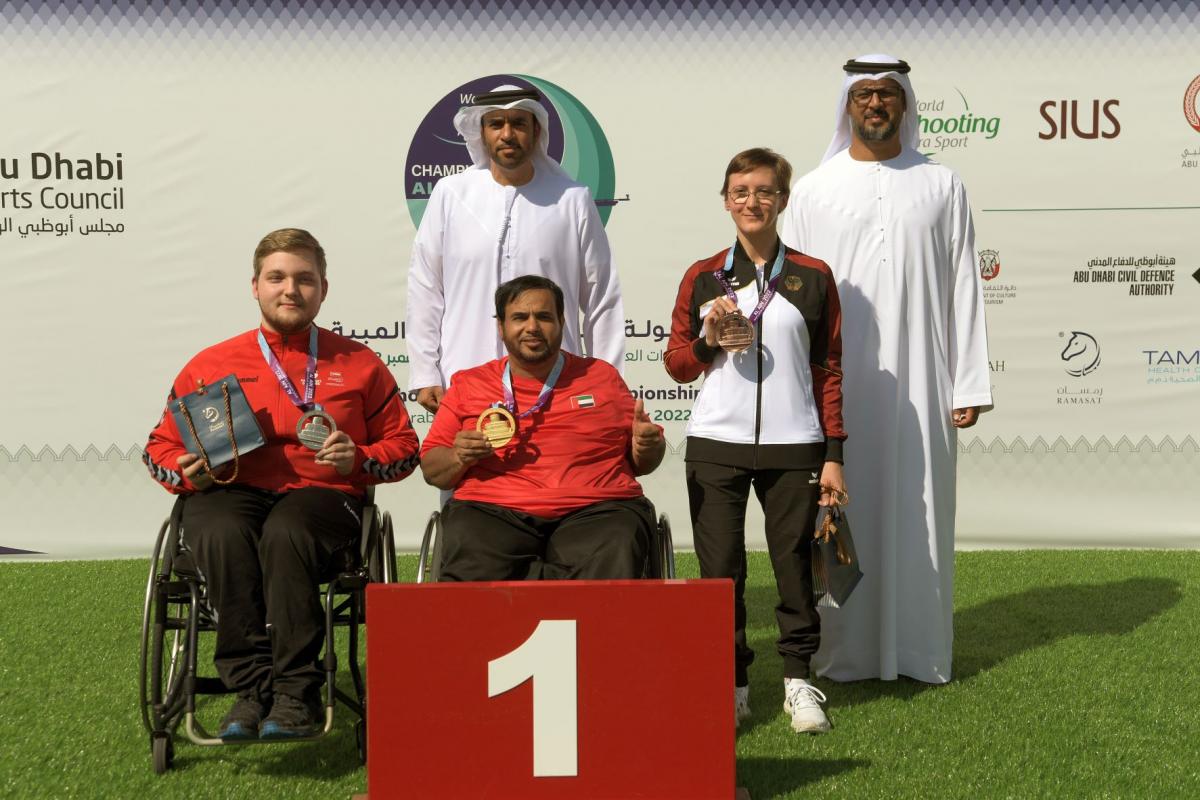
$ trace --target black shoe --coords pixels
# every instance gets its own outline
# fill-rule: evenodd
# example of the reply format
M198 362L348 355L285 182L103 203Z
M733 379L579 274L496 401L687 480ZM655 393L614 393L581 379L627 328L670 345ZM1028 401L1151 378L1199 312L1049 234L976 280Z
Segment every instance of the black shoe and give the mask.
M256 695L239 695L233 706L223 719L217 737L227 741L258 738L259 733L259 725L266 711L265 706L261 703Z
M261 726L259 738L266 739L278 739L313 736L320 731L320 705L285 694L276 694L271 710Z

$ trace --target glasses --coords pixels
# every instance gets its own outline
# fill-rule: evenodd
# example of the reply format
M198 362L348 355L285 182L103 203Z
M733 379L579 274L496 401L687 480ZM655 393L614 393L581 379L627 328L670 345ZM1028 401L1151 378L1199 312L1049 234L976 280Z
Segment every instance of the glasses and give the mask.
M873 95L878 95L881 103L890 103L896 101L902 94L901 90L893 88L879 88L877 89L859 89L850 91L849 96L857 105L864 106L869 103Z
M745 204L752 195L760 205L770 205L774 203L779 195L782 194L782 190L766 189L757 189L752 192L745 188L737 188L727 192L727 197L729 201L739 205Z

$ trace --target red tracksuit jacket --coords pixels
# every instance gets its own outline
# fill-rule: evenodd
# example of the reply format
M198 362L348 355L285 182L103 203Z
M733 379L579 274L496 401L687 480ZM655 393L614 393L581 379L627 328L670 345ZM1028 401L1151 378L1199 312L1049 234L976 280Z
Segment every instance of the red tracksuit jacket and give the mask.
M174 494L195 491L175 461L186 452L171 409L176 398L195 391L201 379L207 386L232 373L236 375L264 434L267 444L241 457L236 483L279 492L306 487L326 487L361 496L367 485L397 481L408 475L419 462L419 444L393 376L379 358L362 344L319 328L315 402L321 404L358 447L354 468L349 476L340 476L332 466L315 463L315 452L297 441L296 425L303 412L291 401L266 362L258 344L256 328L208 348L193 357L175 379L164 414L150 435L143 458L153 478ZM265 338L298 392L302 394L309 344L309 331L285 336L263 330ZM217 470L218 477L229 477L229 465Z

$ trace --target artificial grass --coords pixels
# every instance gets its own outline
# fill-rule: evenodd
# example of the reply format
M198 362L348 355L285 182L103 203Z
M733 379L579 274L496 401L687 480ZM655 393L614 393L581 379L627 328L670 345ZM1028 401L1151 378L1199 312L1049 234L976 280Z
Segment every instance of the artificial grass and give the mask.
M751 671L753 719L743 724L737 747L739 780L755 799L808 797L889 798L1014 797L1200 797L1200 716L1196 696L1200 634L1200 553L1171 551L1028 551L959 553L957 562L955 681L937 688L907 680L843 684L820 681L836 730L821 737L795 736L782 713L782 666L774 651L774 587L766 554L751 554L749 636L759 656ZM8 798L109 797L250 798L338 798L364 791L366 778L356 756L351 714L342 709L333 733L321 743L209 749L178 741L174 770L155 777L137 706L137 653L146 561L102 562L0 563L0 796ZM201 719L213 728L230 700L216 697L200 707ZM697 574L694 556L679 555L681 577ZM411 581L416 560L404 558L400 578Z

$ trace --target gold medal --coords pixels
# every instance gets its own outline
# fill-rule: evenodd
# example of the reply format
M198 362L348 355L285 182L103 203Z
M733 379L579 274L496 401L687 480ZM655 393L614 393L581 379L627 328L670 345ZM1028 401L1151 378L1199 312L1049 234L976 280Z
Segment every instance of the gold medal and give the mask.
M720 346L727 351L733 353L741 353L750 347L754 340L754 328L743 314L739 310L724 315L717 323L717 339Z
M496 406L487 409L479 415L476 425L476 430L483 433L494 449L501 449L514 438L517 428L516 421L513 415L504 407Z

